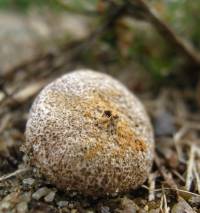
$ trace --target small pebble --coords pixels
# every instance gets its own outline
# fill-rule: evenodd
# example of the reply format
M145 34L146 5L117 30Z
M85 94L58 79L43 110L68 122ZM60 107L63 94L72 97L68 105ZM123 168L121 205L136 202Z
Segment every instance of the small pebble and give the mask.
M23 201L19 203L19 205L18 203L16 207L17 213L24 213L28 212L28 207L27 202Z
M9 194L0 201L0 213L3 212L10 212L8 211L15 207L16 204L19 200L20 199L19 194L18 192L13 192Z
M102 206L101 209L101 213L110 213L110 208L106 206Z
M55 191L51 191L47 196L45 196L44 200L47 202L52 202L54 200L56 192Z
M33 192L32 198L38 200L43 197L47 195L48 194L50 190L46 187L43 187L39 189L34 193Z
M120 213L126 213L130 212L131 213L135 213L139 211L139 207L136 205L134 201L126 197L125 197L121 199L121 204Z
M60 201L56 204L60 207L65 207L69 205L69 202L67 201Z
M31 185L30 186L34 184L35 183L35 179L31 178L28 178L23 180L23 184L27 185Z
M27 192L23 194L22 193L21 198L22 200L28 202L31 200L31 192Z
M10 206L13 205L9 202L6 202L6 201L2 203L0 203L0 211L3 210L1 211L7 210L12 207Z
M74 204L73 203L69 203L68 206L70 209L74 208Z
M146 210L148 213L149 209L149 206L147 205L145 205L144 210Z
M193 196L188 200L190 202L188 203L195 205L193 204L198 204L200 207L200 197L198 196Z
M174 213L196 213L196 211L194 211L190 205L182 198L180 196L178 203L177 203L172 207L171 212Z

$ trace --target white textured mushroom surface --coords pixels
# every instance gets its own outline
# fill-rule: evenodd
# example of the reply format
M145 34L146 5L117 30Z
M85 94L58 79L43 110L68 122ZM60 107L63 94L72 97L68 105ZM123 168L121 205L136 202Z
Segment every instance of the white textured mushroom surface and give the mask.
M66 191L75 191L81 194L93 196L101 196L114 194L127 191L140 185L147 179L152 163L154 152L154 144L153 131L149 119L141 102L119 82L108 75L88 70L79 70L65 75L46 86L39 94L32 106L26 128L26 142L23 148L28 160L29 164L38 169L45 177L59 188Z

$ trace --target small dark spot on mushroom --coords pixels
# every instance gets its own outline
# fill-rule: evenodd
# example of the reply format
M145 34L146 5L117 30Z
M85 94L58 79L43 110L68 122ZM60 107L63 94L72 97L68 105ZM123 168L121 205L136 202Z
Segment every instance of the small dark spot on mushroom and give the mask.
M108 110L105 110L103 115L105 115L107 117L111 117L112 115L112 111Z

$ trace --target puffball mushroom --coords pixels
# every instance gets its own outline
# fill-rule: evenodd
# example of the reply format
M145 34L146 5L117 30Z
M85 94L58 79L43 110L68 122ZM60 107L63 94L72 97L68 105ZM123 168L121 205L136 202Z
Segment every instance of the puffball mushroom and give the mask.
M62 76L45 87L36 98L31 109L26 127L26 141L24 147L24 151L30 165L34 167L58 188L67 191L74 191L87 196L100 196L111 195L127 191L141 185L147 178L152 164L154 145L153 131L149 119L141 102L119 82L108 75L88 70L78 70Z

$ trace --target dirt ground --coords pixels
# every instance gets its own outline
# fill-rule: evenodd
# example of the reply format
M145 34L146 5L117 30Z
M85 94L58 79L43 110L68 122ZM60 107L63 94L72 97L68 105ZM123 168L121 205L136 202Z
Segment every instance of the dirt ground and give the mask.
M1 91L1 106L0 111L1 115L0 134L0 212L32 212L36 213L43 212L85 212L89 213L96 212L104 213L115 212L125 213L140 212L199 212L200 208L200 178L199 174L200 168L199 164L200 156L199 142L200 134L199 116L200 112L196 102L196 97L193 89L183 89L160 87L159 91L150 90L151 86L148 87L142 86L143 78L140 72L132 72L124 70L115 75L140 97L151 117L155 132L156 146L155 159L151 174L147 178L148 180L139 188L113 198L86 198L78 196L75 194L67 194L60 191L46 181L35 177L32 170L28 170L23 163L23 156L20 147L24 140L24 131L28 113L31 104L35 96L41 88L55 77L54 75L45 75L45 73L40 73L40 81L33 77L31 73L26 73L21 70L5 77L5 81L9 82L7 89L15 91L12 95L7 95ZM57 77L66 72L62 69L55 73Z

